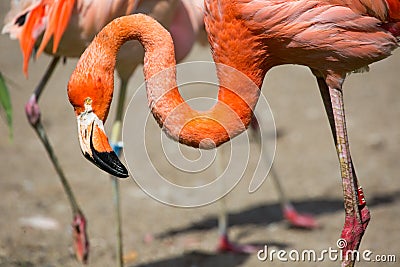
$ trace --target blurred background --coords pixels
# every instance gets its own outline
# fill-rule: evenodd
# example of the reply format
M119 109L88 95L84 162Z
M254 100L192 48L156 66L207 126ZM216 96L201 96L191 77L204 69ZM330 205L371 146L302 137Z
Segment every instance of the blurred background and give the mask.
M264 82L263 91L271 107L279 135L274 164L287 194L298 210L315 215L320 227L311 231L291 228L282 217L276 191L269 179L253 194L247 193L252 169L246 171L243 179L226 198L231 226L229 235L236 243L266 245L273 249L312 249L321 250L336 246L343 223L344 215L339 167L329 127L315 80L308 69L298 66L281 66L269 72ZM0 266L79 266L72 251L71 228L71 211L56 174L42 145L26 119L24 107L51 58L45 54L30 64L28 79L22 74L22 57L18 42L12 40L6 35L0 35L0 69L9 87L13 106L14 138L10 142L5 117L0 118ZM400 262L400 208L400 141L400 85L397 75L400 68L400 49L392 57L372 65L369 73L351 75L345 82L344 89L348 128L353 160L371 212L371 220L360 249L369 249L375 254L395 254ZM127 257L127 266L265 266L340 266L337 262L302 263L260 262L255 255L217 254L215 250L217 243L217 216L220 206L218 202L200 208L184 209L164 205L149 197L130 178L121 181L124 253ZM88 266L114 266L115 258L114 213L112 209L112 195L109 176L84 159L79 148L75 116L66 94L66 86L77 60L69 58L66 63L58 66L40 100L43 123L78 200L87 218L91 249ZM196 45L185 61L212 60L208 46ZM129 86L128 100L143 82L142 68L138 69ZM0 1L0 22L9 9L9 1ZM108 134L115 109L113 105L106 128ZM362 263L358 266L381 266L376 263ZM213 172L207 172L204 178L207 182ZM175 169L171 166L169 170L173 178ZM34 224L35 218L41 218L39 225ZM154 130L154 136L159 139L160 133Z

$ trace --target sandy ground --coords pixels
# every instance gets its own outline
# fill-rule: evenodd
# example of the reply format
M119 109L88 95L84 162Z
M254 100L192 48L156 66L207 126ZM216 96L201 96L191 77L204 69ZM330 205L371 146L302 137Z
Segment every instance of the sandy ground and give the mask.
M296 66L284 66L272 70L266 78L263 90L269 102L280 134L274 164L288 195L298 210L315 215L320 227L311 231L290 228L282 218L277 192L269 178L256 193L249 194L247 188L251 177L252 161L244 177L226 199L229 210L230 232L233 241L245 244L268 245L270 249L298 250L313 249L319 252L330 247L335 248L344 219L339 168L328 124L314 79L307 69ZM29 80L24 77L21 70L22 59L18 44L3 35L0 39L0 69L9 82L14 110L14 141L9 142L4 117L0 122L0 200L0 266L79 266L71 250L71 211L56 174L41 144L25 118L24 106L50 59L46 55L30 65ZM398 120L400 113L400 87L397 77L400 66L399 50L394 56L371 66L370 73L351 75L345 83L345 101L353 159L372 214L372 219L362 242L361 250L370 250L375 254L396 254L397 263L362 262L357 266L397 266L400 259L400 208L400 164L400 127ZM245 255L221 254L216 253L218 202L199 208L184 209L165 205L149 197L131 179L121 180L124 253L131 256L127 266L285 266L339 266L338 262L328 261L315 263L302 262L258 261L256 254ZM82 157L77 140L75 117L66 96L66 84L77 60L68 60L67 64L58 67L40 101L43 122L56 152L88 221L91 250L88 266L115 266L114 213L112 207L112 192L109 176L96 168ZM26 224L26 219L40 216L56 221L54 229L40 229ZM209 50L196 46L186 61L210 59ZM140 70L130 84L130 96L143 81ZM163 170L171 177L190 177L186 174L177 174L174 167ZM0 22L9 6L7 1L0 1ZM159 138L159 129L149 131L150 138ZM210 171L204 175L204 181L210 180ZM105 126L110 133L111 120Z

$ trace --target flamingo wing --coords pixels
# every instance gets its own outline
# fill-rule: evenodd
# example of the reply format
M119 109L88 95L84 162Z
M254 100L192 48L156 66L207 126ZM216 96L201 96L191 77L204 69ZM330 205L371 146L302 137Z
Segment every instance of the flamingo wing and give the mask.
M2 33L9 33L11 38L19 40L24 59L23 68L25 75L27 75L28 64L31 53L32 55L33 48L37 38L42 34L45 29L45 25L46 7L43 1L21 1L13 4L12 8L6 18L9 22L5 24L3 28ZM19 12L15 10L23 10Z
M309 66L316 69L324 69L328 66L333 69L338 69L349 72L365 67L371 63L389 56L397 44L396 37L382 29L382 21L375 16L363 15L344 5L334 4L332 0L324 1L259 1L239 1L238 7L249 28L258 32L262 30L264 39L270 47L285 47L285 52L280 54L279 64L291 63Z
M56 51L62 36L69 22L72 11L75 5L75 0L32 0L30 1L21 1L13 4L12 8L7 16L8 23L3 27L2 33L9 33L11 37L19 40L24 59L23 68L25 75L27 74L29 59L32 53L35 44L38 37L45 33L38 51L38 55L40 54L49 41L52 35L54 34L53 51ZM18 10L23 10L20 12L16 11Z
M340 5L345 6L350 8L354 11L364 15L368 15L373 16L385 22L387 21L398 20L400 19L400 0L328 0L326 1L320 1L322 2L326 2L330 4Z
M239 0L238 3L247 4L251 6L256 6L262 9L267 6L278 6L285 3L292 4L297 7L304 4L308 6L311 2L312 3L319 6L324 5L340 6L350 8L352 11L361 15L366 15L374 17L378 19L383 22L391 22L400 20L400 0L326 0L312 1L294 0L290 1L276 0ZM294 9L293 8L293 13L296 13Z
M44 49L50 40L51 37L54 36L53 47L52 53L56 52L62 36L66 29L70 20L71 15L75 4L75 0L58 0L51 3L47 5L48 11L48 20L46 29L37 53L38 56Z
M88 0L24 0L20 1L12 1L12 8L6 16L6 24L1 33L9 33L11 38L19 40L23 56L23 70L26 76L28 69L28 63L38 38L43 35L40 45L37 51L37 57L43 52L53 36L53 42L52 53L55 54L58 50L61 40L64 35L69 35L65 38L76 45L74 49L78 51L68 52L69 56L75 56L81 53L81 43L89 42L94 36L105 25L115 17L125 15L132 13L143 0L107 0L102 1ZM65 52L65 46L72 47L66 43L61 49ZM76 34L76 30L80 30L80 34Z

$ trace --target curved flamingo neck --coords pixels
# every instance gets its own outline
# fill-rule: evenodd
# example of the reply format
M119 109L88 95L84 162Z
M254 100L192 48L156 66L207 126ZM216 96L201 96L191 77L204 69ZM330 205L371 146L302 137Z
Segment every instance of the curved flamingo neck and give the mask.
M259 94L259 89L247 76L229 67L221 65L217 66L219 80L221 84L219 88L219 100L215 106L207 111L196 111L186 104L179 92L176 82L176 72L173 42L169 34L156 20L144 15L138 14L117 18L105 27L98 35L82 56L69 82L69 96L77 114L83 111L84 98L91 97L93 101L92 108L101 120L105 120L110 106L113 88L113 74L117 52L121 45L127 41L135 39L142 43L145 51L144 72L149 106L153 115L166 134L182 143L195 147L210 148L222 144L245 130L251 121L252 111L257 101Z

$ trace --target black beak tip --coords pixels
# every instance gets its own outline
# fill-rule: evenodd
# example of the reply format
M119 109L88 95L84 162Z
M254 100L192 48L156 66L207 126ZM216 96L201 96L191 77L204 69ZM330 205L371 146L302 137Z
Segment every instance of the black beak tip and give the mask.
M88 159L101 169L105 171L114 176L121 178L125 178L129 177L129 175L128 171L125 166L121 163L118 157L115 153L114 151L108 152L99 152L92 148L92 152L93 158L88 155L89 154L85 154L85 157Z

